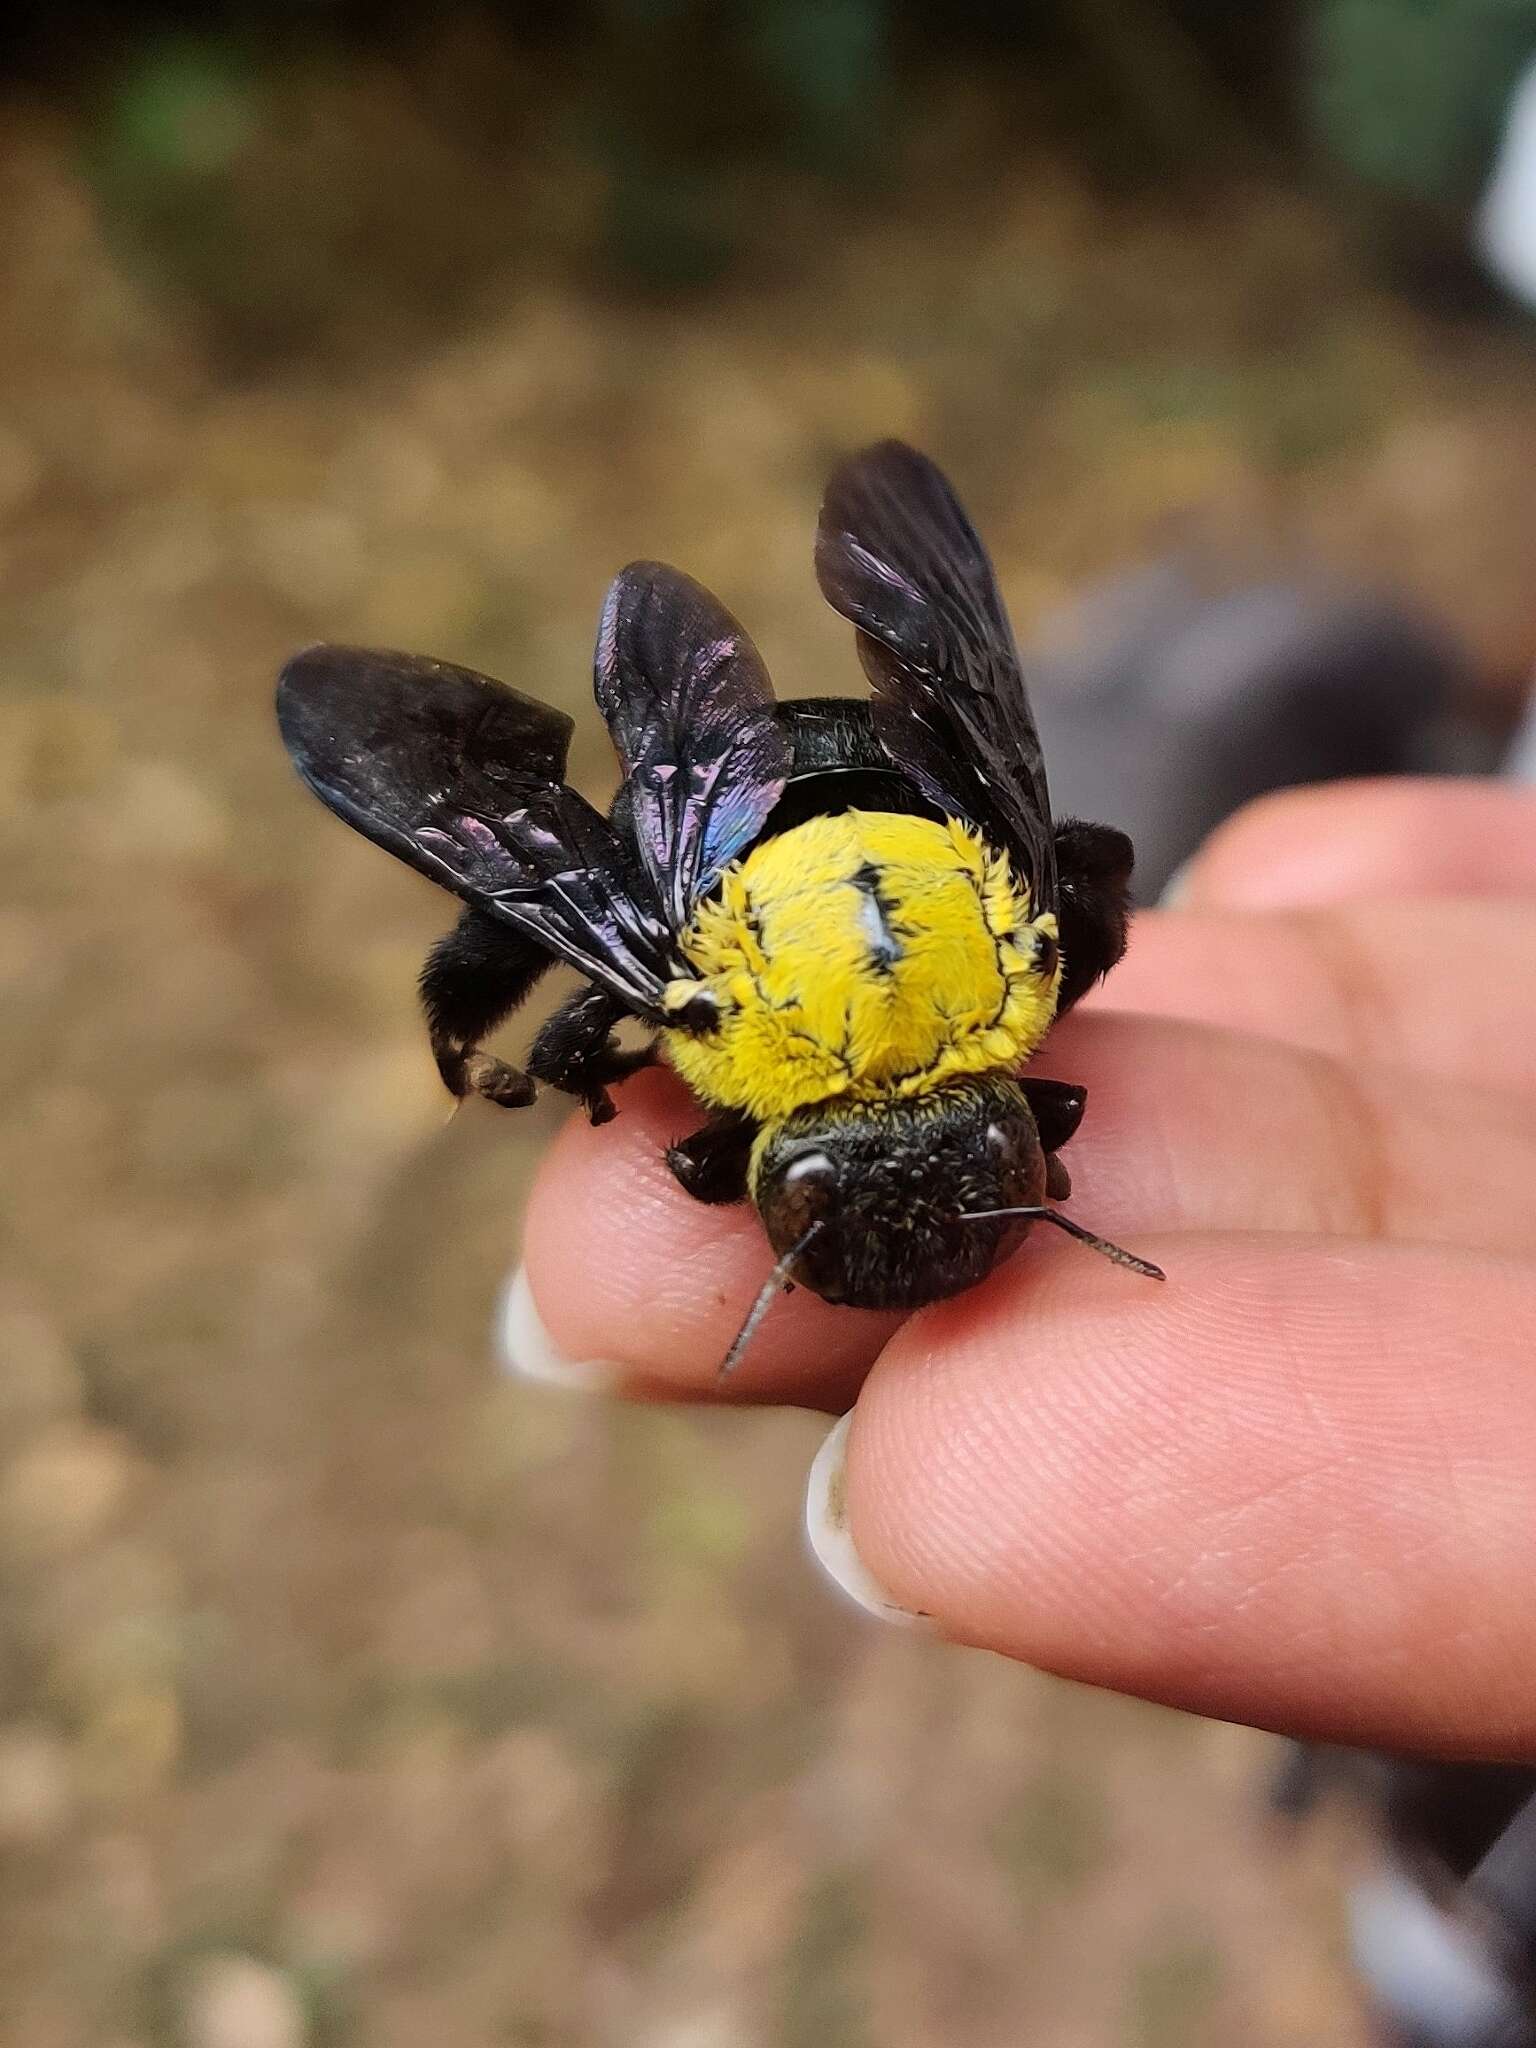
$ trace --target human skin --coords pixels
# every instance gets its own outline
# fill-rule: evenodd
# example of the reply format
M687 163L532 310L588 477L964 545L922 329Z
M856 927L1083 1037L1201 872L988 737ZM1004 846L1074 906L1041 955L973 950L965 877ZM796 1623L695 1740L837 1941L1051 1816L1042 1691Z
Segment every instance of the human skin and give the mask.
M616 1389L643 1398L734 1400L852 1410L833 1491L854 1578L876 1608L1069 1677L1293 1734L1463 1757L1536 1757L1536 798L1489 784L1356 784L1266 799L1221 829L1183 876L1178 909L1143 914L1123 967L1050 1037L1037 1070L1089 1086L1089 1113L1070 1149L1074 1216L1167 1269L1161 1288L1040 1231L980 1288L907 1319L835 1309L800 1290L775 1305L740 1370L722 1388L716 1367L767 1271L768 1250L751 1210L701 1208L673 1183L660 1154L698 1115L674 1077L652 1070L622 1088L618 1120L598 1132L573 1118L544 1162L525 1232L526 1285L557 1360L602 1360Z

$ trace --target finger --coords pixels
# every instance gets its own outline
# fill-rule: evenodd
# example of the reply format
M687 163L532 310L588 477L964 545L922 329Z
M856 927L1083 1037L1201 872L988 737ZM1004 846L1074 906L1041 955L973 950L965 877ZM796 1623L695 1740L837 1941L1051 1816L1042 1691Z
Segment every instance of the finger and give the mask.
M1263 909L1331 903L1351 898L1436 895L1536 897L1536 793L1489 780L1425 778L1368 781L1280 792L1249 804L1210 837L1180 877L1178 907Z
M582 1377L624 1384L626 1392L768 1400L845 1407L899 1316L833 1307L801 1288L775 1301L740 1368L721 1386L719 1366L772 1268L773 1258L759 1220L750 1205L701 1205L677 1184L665 1162L665 1147L698 1127L703 1114L686 1088L669 1071L651 1068L615 1091L621 1114L597 1130L577 1116L567 1123L543 1162L525 1220L524 1259L535 1311L559 1358L605 1369Z
M1072 1215L1117 1241L1151 1230L1238 1230L1318 1233L1428 1242L1536 1256L1536 1098L1523 1099L1431 1077L1411 1081L1373 1062L1349 1063L1275 1040L1157 1017L1107 1014L1065 1019L1038 1062L1041 1070L1087 1086L1090 1108L1065 1157L1073 1178Z
M1197 1711L1320 1739L1500 1757L1536 1756L1536 1616L1527 1587L1536 1526L1536 1417L1530 1395L1530 1333L1536 1326L1536 1272L1524 1264L1460 1252L1242 1236L1175 1239L1151 1248L1171 1269L1168 1286L1152 1290L1066 1246L1017 1263L985 1290L917 1316L886 1347L854 1409L843 1468L824 1457L809 1513L825 1554L829 1518L887 1603L931 1618L944 1633L1065 1675Z
M1131 1247L1146 1230L1221 1228L1375 1235L1536 1252L1536 1107L1430 1081L1410 1087L1377 1068L1352 1069L1295 1047L1160 1019L1106 1016L1069 1020L1050 1043L1047 1070L1089 1087L1090 1113L1067 1155L1075 1179L1074 1217ZM606 1380L640 1383L651 1393L776 1399L834 1408L846 1402L898 1319L833 1308L802 1291L775 1303L742 1367L722 1389L717 1368L772 1264L761 1226L750 1207L703 1208L678 1187L663 1163L664 1146L698 1122L698 1109L672 1077L652 1072L625 1086L616 1122L595 1132L578 1118L568 1125L542 1168L524 1237L531 1298L560 1356L607 1362Z
M1536 1094L1536 902L1394 901L1259 915L1221 909L1137 915L1130 951L1104 987L1087 1000L1087 1009L1151 1012L1209 1022L1299 1044L1345 1060L1368 1061L1494 1088Z

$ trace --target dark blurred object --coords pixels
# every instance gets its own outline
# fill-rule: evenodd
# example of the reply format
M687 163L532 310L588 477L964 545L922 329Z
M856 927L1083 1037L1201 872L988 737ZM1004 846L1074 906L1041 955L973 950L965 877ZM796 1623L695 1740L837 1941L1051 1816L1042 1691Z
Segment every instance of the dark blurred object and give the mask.
M1247 800L1292 784L1435 768L1440 723L1468 681L1467 660L1447 635L1377 593L1349 586L1285 579L1243 582L1203 558L1177 556L1101 585L1044 628L1031 653L1031 677L1058 811L1116 817L1137 843L1137 895L1150 901L1213 828Z
M1350 1914L1354 1960L1390 2048L1536 2048L1536 1770L1515 1766L1422 1763L1388 1756L1299 1746L1290 1750L1273 1790L1276 1806L1289 1816L1301 1816L1331 1790L1342 1790L1364 1805L1384 1848L1383 1863L1351 1895Z

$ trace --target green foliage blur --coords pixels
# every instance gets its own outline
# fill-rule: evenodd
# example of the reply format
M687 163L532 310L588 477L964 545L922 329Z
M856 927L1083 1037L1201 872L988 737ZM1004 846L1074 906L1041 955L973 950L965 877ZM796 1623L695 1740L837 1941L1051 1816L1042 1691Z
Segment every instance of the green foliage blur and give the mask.
M595 0L557 11L517 3L423 11L337 0L225 0L218 6L23 8L0 33L8 62L87 113L90 178L127 256L200 308L214 342L253 359L333 345L339 298L367 328L369 346L408 336L414 312L439 320L472 314L487 273L552 251L611 287L673 294L766 264L792 265L795 209L877 196L907 170L910 142L948 86L981 73L1017 81L1020 142L1051 130L1071 136L1096 174L1120 182L1187 177L1244 150L1246 129L1272 124L1276 49L1286 10L1262 5L1233 14L1207 0L1055 0L1029 7L963 0ZM392 136L395 176L380 180L374 140ZM451 233L442 231L443 189L458 197Z
M1473 200L1486 173L1514 81L1536 54L1536 0L1337 0L1319 0L1307 13L1308 44L1301 73L1308 114L1324 150L1367 181L1423 201L1456 204Z
M201 315L210 342L234 361L410 343L423 325L472 319L509 265L564 266L601 288L673 295L792 266L805 213L873 203L911 179L938 107L984 76L1013 100L1014 130L974 138L972 176L1007 149L1044 139L1110 190L1212 191L1233 175L1308 159L1362 193L1439 214L1411 217L1414 235L1457 239L1456 217L1484 180L1513 81L1536 48L1536 0L1252 0L1035 0L589 0L555 11L520 0L428 10L347 0L257 0L44 7L31 0L0 27L0 60L84 113L89 177L126 258Z

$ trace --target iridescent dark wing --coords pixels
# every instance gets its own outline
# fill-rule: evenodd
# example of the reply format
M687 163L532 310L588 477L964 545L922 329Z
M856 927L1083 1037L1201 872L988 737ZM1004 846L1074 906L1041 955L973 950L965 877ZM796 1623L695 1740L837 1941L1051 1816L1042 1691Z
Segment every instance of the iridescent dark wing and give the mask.
M639 1015L656 1016L664 983L678 972L664 916L648 880L613 826L561 780L572 722L563 715L473 671L408 655L320 645L296 656L283 670L276 701L282 738L301 775L326 805L353 827L443 887L514 927L618 996Z
M741 626L710 593L682 573L659 563L637 562L620 572L608 593L600 624L595 663L595 694L619 755L625 779L621 797L632 823L634 841L673 930L679 932L724 868L756 839L791 774L792 744L776 716L771 686L760 656Z
M1045 767L1017 649L985 549L945 477L929 460L898 441L885 441L849 458L836 470L826 493L815 547L818 578L829 604L857 627L859 652L872 686L876 726L885 749L936 807L971 822L1011 854L1039 909L1055 908L1057 896L1055 853Z

